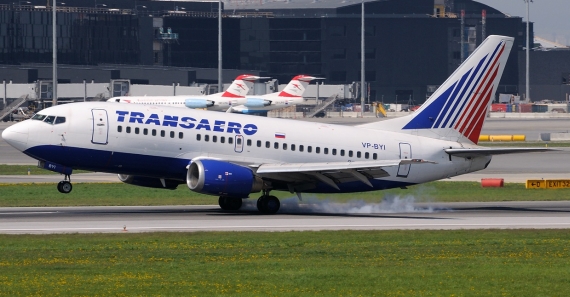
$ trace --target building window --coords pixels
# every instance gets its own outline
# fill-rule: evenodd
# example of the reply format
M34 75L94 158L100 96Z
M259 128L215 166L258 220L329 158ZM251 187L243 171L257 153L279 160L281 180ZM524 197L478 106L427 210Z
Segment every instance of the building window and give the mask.
M347 78L347 72L345 71L331 71L329 75L329 81L342 82L344 82L343 83L347 81L346 76Z
M331 50L332 54L331 58L334 59L346 59L346 49L333 49Z
M328 31L330 36L337 36L339 37L346 36L346 26L334 25L332 26L330 26Z

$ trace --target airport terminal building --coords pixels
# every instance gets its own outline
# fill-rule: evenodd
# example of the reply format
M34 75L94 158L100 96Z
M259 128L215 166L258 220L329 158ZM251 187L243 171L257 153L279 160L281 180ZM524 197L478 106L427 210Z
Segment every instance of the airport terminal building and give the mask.
M187 86L197 83L215 83L217 79L218 55L217 1L68 0L58 6L57 21L58 61L62 70L57 83L107 82L111 79L125 79L140 84L177 84ZM369 101L422 103L488 35L497 34L515 37L515 43L497 93L520 94L525 90L525 65L524 52L526 23L520 17L507 15L495 9L472 0L365 0L365 54ZM284 84L297 74L307 74L326 78L325 84L345 84L360 80L361 1L328 0L324 1L302 0L277 1L269 0L225 0L222 25L224 81L228 82L242 71L276 78ZM0 1L0 80L15 83L27 83L51 79L52 39L50 0ZM551 52L532 51L531 56L531 98L562 101L570 90L570 50Z

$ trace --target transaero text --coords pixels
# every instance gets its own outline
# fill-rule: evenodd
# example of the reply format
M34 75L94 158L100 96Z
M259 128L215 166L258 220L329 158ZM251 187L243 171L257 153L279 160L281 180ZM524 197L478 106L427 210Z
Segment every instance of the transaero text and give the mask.
M196 119L192 117L183 116L183 117L167 115L163 115L161 119L158 114L151 114L148 116L140 112L116 111L118 116L117 121L120 122L126 122L126 117L128 123L137 123L147 125L151 125L171 127L179 127L187 129L192 129L210 131L232 133L238 134L253 135L257 132L258 128L255 124L247 124L243 125L237 122L228 122L221 120L214 120L212 124L208 119Z

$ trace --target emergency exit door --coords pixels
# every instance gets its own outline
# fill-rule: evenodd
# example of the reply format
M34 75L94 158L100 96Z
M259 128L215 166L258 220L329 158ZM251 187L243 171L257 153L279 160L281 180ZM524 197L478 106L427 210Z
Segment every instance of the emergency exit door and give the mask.
M411 146L409 143L400 143L400 159L404 160L409 159L407 160L412 159L412 155ZM398 169L397 176L398 177L407 177L410 171L411 164L401 164Z
M103 109L92 109L93 121L92 144L99 144L106 145L108 142L108 132L109 132L107 111Z

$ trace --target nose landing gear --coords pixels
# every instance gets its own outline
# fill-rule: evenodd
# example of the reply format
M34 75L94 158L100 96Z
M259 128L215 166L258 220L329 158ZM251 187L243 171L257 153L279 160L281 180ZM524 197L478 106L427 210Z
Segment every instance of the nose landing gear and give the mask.
M66 194L71 192L72 190L72 185L70 181L70 175L67 175L66 173L64 180L59 182L57 185L57 188L60 193L62 193Z

